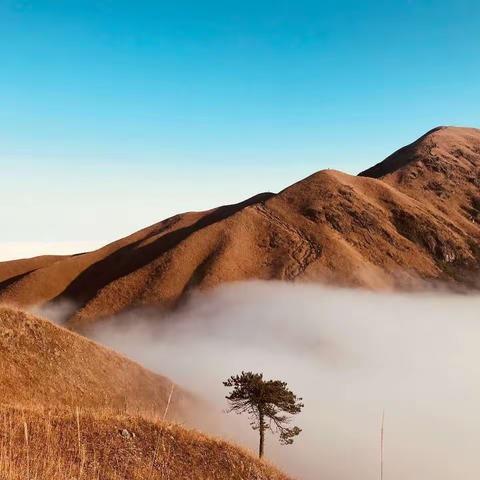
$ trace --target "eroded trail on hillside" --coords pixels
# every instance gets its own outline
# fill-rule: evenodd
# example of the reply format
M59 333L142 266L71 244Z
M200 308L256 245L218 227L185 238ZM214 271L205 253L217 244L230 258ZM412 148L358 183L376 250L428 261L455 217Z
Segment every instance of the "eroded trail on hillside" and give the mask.
M287 280L293 280L305 272L310 263L314 262L321 254L321 247L312 241L300 230L282 219L264 204L256 204L253 208L267 219L271 223L282 230L286 231L286 236L292 244L291 248L288 250L289 254L290 262L284 266L283 275L282 279Z

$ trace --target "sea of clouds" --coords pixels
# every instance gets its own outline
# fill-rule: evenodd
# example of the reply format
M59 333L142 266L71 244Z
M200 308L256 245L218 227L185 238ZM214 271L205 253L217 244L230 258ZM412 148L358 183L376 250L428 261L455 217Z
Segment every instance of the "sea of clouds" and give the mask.
M124 314L121 318L102 324L92 333L95 339L122 352L153 370L168 376L211 402L216 412L216 420L207 426L198 418L199 426L255 449L258 433L249 429L247 419L226 416L225 390L221 381L243 370L263 372L266 378L283 379L304 400L305 408L293 421L304 430L292 446L280 446L275 437L268 435L266 442L266 456L300 479L365 480L380 477L380 419L385 411L384 479L476 480L480 472L480 413L480 297L442 293L420 294L383 294L308 285L267 282L248 282L229 285L207 293L196 294L180 310L166 316L149 312Z

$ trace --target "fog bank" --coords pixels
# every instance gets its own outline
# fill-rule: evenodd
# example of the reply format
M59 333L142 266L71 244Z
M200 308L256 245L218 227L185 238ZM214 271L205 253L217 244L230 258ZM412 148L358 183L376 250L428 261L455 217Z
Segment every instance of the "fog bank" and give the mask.
M226 286L205 294L197 294L179 311L157 321L154 314L130 314L127 324L107 323L97 328L93 336L101 342L121 351L149 368L165 375L210 400L218 410L218 423L213 429L255 449L258 433L249 430L247 418L222 421L226 390L221 382L232 374L245 370L263 372L266 377L285 380L296 394L304 398L305 409L293 422L304 430L292 446L280 446L276 438L269 435L266 440L266 456L292 474L303 479L365 480L379 477L380 420L385 409L384 478L391 480L422 479L437 480L476 480L480 471L480 457L477 452L480 441L480 352L479 297L441 294L378 294L356 291L327 289L319 286L263 282L250 282Z

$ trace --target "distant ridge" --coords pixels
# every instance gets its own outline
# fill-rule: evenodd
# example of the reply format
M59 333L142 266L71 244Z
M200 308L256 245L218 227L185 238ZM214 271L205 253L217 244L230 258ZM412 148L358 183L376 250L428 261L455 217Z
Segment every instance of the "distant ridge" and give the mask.
M264 193L238 204L202 212L193 212L177 215L95 251L76 256L54 257L0 263L0 301L20 306L43 305L69 302L71 309L66 319L73 328L80 328L97 319L142 306L155 306L164 309L174 308L195 289L207 289L226 282L252 279L323 282L328 284L379 289L409 289L430 288L475 289L479 287L480 255L480 129L439 126L356 177L333 170L320 171L276 194Z

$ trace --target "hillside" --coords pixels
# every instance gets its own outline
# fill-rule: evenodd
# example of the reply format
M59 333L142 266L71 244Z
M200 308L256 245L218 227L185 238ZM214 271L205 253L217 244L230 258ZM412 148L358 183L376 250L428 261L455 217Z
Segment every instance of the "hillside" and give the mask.
M0 408L0 477L5 480L24 480L28 478L40 480L105 479L152 480L157 479L194 480L289 480L285 476L265 462L257 460L247 452L233 445L175 425L162 422L154 422L137 417L78 412L64 413L45 413L34 410L19 410L8 408Z
M187 213L170 218L96 251L75 256L46 258L0 263L0 301L20 306L61 304L70 307L64 318L77 328L95 319L147 304L173 309L193 289L206 289L225 282L253 279L323 282L338 285L382 289L408 289L439 286L457 289L478 288L480 227L480 129L442 127L433 130L356 177L332 170L320 171L276 194L264 193L239 204L221 207L210 211Z
M0 404L55 408L106 408L121 411L162 415L165 411L172 388L172 382L166 378L150 372L134 362L81 336L41 319L18 310L0 306ZM193 401L192 397L178 387L174 388L167 415L169 419L185 419Z
M196 479L224 479L287 480L286 476L241 448L169 422L204 423L209 411L206 404L196 399L166 378L151 372L130 360L75 333L19 310L0 306L0 423L0 478L7 480L34 478L40 480L69 480L73 478L150 479L191 479L193 471Z
M374 178L378 178L413 197L421 199L432 205L442 212L454 216L453 220L461 224L465 229L480 220L480 130L454 127L439 127L432 130L415 142L399 150L382 162L363 172L359 175Z

